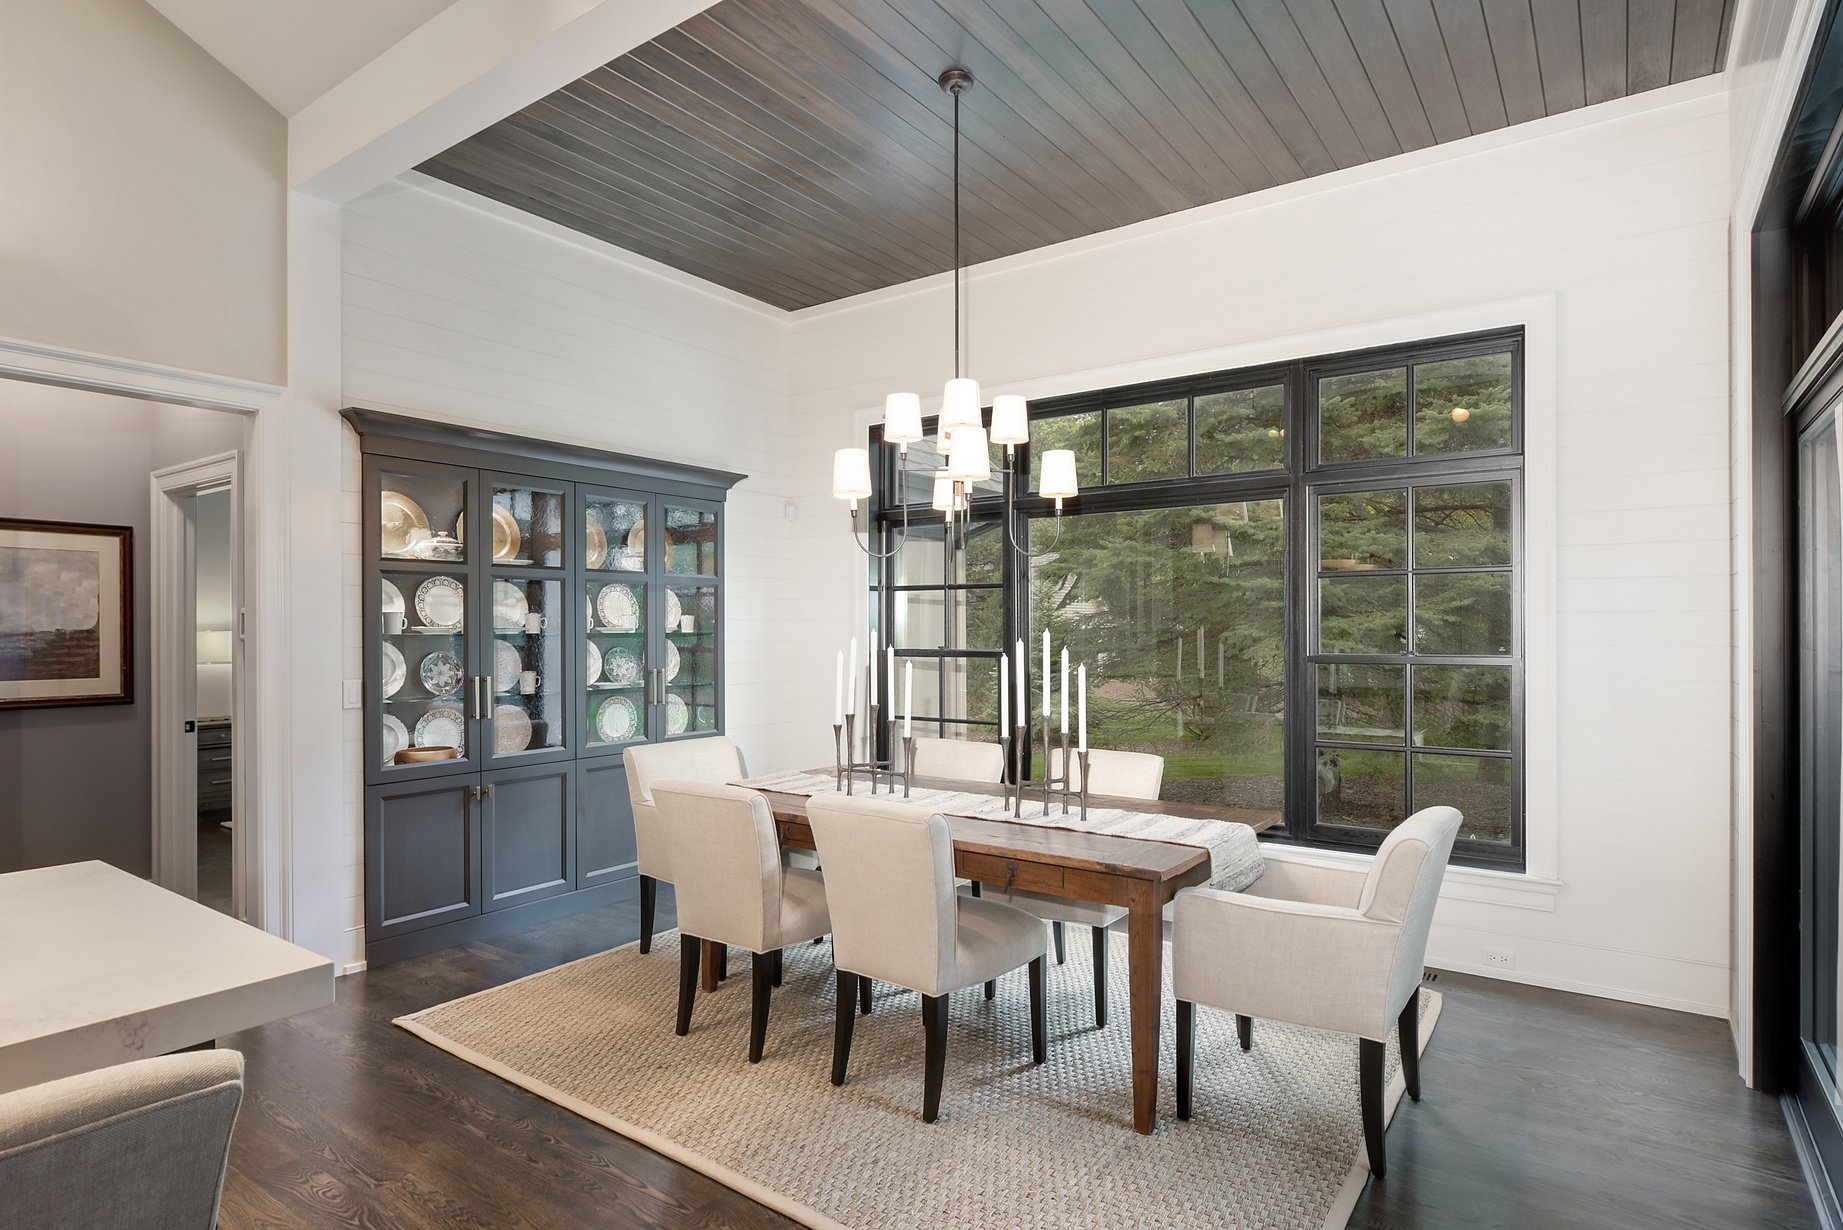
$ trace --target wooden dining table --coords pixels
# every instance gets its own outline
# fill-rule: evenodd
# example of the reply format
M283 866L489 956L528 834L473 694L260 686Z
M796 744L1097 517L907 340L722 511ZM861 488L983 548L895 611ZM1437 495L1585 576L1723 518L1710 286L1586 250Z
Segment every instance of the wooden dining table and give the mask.
M1209 852L1200 847L1016 821L949 817L957 875L978 883L1124 907L1127 912L1130 998L1129 1012L1134 1129L1143 1134L1154 1132L1157 1122L1158 1059L1162 1009L1164 907L1181 889L1207 882L1211 869ZM1140 800L1090 794L1088 805L1189 818L1207 818L1245 824L1258 832L1278 822L1279 812L1172 802ZM807 796L764 789L785 848L814 849L806 812ZM915 777L912 786L1001 796L1003 787ZM868 775L860 774L853 784L857 794L900 802L900 790L891 795L886 775L882 792L871 796ZM715 974L719 955L713 945L703 954L702 969ZM812 772L832 775L831 765Z

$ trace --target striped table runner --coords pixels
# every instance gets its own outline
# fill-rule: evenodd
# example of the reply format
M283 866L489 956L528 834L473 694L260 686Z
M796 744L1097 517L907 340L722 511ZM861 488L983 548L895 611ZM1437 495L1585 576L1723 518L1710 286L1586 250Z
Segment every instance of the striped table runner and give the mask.
M1021 818L1010 815L1004 799L980 793L936 788L915 788L904 803L950 816L1028 824L1194 846L1208 851L1211 858L1211 887L1238 892L1258 879L1265 868L1257 837L1249 826L1235 822L1090 806L1085 824L1071 799L1071 811L1065 816L1055 802L1046 814L1040 798L1034 800L1026 793ZM839 794L831 772L794 771L753 777L734 784L807 797ZM868 796L868 783L860 780L857 787L868 797L890 800L888 792Z

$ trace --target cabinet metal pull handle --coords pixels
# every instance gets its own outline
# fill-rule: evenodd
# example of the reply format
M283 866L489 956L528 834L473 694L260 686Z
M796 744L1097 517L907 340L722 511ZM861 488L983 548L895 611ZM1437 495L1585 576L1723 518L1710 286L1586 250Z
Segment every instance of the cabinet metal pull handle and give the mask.
M480 786L477 785L470 787L472 799L478 801L481 797L482 792Z
M478 720L486 717L482 698L485 676L476 676L473 681L474 709L474 718Z
M494 787L492 784L488 784L483 787L483 792L486 798L492 798L494 794Z
M224 755L222 756L216 756L208 758L208 763L221 763L231 761L232 755Z

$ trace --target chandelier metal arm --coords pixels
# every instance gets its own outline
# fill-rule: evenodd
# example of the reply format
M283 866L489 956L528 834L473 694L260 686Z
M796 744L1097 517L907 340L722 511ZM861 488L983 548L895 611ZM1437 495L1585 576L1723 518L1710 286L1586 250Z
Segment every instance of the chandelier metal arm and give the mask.
M854 502L850 512L853 522L852 539L869 558L882 560L893 558L906 544L909 534L909 504L906 498L908 467L908 450L906 445L899 450L898 492L902 494L902 523L901 530L894 544L889 550L880 552L872 549L869 542L875 526L868 523L868 517L863 541L859 541L856 526L858 511Z

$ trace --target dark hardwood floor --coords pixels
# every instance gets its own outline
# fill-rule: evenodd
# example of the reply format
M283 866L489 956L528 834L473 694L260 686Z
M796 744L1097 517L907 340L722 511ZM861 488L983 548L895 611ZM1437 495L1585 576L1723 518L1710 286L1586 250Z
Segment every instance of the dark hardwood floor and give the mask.
M656 1227L738 1230L794 1224L702 1176L447 1055L390 1024L391 1018L607 948L637 935L637 904L626 903L343 979L334 1006L220 1040L247 1055L249 1089L232 1148L220 1224L228 1230L317 1227L463 1228ZM1817 1225L1777 1103L1744 1090L1736 1078L1726 1026L1719 1021L1443 973L1444 1013L1423 1064L1424 1101L1402 1107L1389 1134L1390 1178L1369 1186L1350 1224L1360 1230L1519 1227L1807 1227ZM671 926L670 893L661 892L661 928Z

